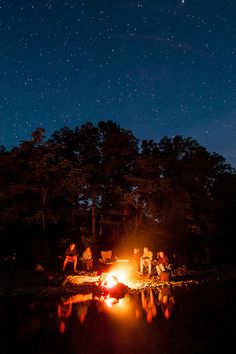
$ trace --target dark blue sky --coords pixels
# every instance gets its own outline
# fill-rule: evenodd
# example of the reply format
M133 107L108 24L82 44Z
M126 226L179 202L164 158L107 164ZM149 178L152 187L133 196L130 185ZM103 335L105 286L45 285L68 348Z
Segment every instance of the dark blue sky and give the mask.
M138 139L153 139L157 141L165 135L170 137L178 134L193 137L210 151L220 153L236 168L236 0L148 0L144 1L104 0L77 1L73 0L24 1L8 0L0 3L0 144L10 148L23 140L30 139L31 134L39 125L45 128L49 137L52 131L67 126L73 128L87 121L114 120L124 128L131 129Z

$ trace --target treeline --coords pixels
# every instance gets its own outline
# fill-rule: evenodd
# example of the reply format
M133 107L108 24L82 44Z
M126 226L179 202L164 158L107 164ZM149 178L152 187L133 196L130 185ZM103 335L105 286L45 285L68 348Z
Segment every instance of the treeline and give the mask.
M49 139L45 139L45 129L39 128L33 133L31 140L22 142L8 152L4 147L0 147L0 220L1 252L15 252L24 259L39 259L58 254L65 247L66 243L72 240L84 247L87 242L100 249L124 245L132 247L136 245L141 247L145 244L154 249L163 248L169 252L182 254L193 260L207 261L217 260L232 261L235 224L235 204L236 178L235 171L221 155L209 152L194 139L177 136L173 138L164 137L158 142L151 140L138 141L131 131L122 128L113 121L101 121L96 125L88 123L74 129L66 127L54 132Z

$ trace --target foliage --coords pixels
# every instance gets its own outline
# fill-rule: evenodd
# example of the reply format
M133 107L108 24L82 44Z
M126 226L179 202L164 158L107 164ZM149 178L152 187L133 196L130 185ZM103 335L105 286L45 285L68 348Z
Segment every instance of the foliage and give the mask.
M172 138L164 137L158 142L151 140L143 140L139 146L131 131L121 128L117 123L110 121L102 121L97 124L87 123L73 129L66 127L54 132L48 140L45 139L45 129L39 128L33 133L31 140L22 142L8 152L4 147L0 147L0 231L3 238L2 245L9 245L12 239L4 237L13 225L16 230L34 229L43 235L40 242L50 248L69 238L81 244L96 244L114 246L132 234L135 242L140 243L138 235L144 229L152 235L153 244L160 245L166 240L177 247L189 244L189 240L195 240L192 247L201 240L205 247L209 241L224 233L230 245L236 221L233 214L235 195L235 171L221 155L209 152L195 140L189 137L176 136ZM151 240L144 237L142 243Z

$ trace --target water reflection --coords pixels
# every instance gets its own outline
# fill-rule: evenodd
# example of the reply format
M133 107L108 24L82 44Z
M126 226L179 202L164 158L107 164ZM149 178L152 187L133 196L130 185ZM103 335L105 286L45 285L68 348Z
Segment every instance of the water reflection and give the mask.
M65 332L65 328L67 323L67 321L70 316L72 312L72 302L67 303L64 301L62 301L62 302L58 304L57 309L58 325L58 329L61 334L62 334Z
M158 296L158 304L161 308L165 318L168 319L169 319L173 310L174 304L174 297L171 291L170 287L169 287L165 285L160 290Z
M85 294L76 294L65 299L61 297L61 300L57 306L58 330L60 334L64 334L69 317L72 316L72 307L81 326L84 324L91 306L90 321L95 312L98 314L105 313L111 317L115 317L120 319L124 318L129 322L131 318L140 321L143 317L147 323L151 324L157 315L163 315L167 321L170 317L174 306L174 298L170 286L164 286L154 291L151 288L140 292L136 292L132 294L126 294L120 298L113 297L109 295L104 295L98 296L93 293Z
M173 353L177 354L194 353L212 353L218 348L220 340L229 340L228 336L232 331L234 318L230 312L224 310L236 294L229 286L227 293L225 288L218 287L218 291L197 289L191 291L187 289L173 289L167 285L154 290L150 289L126 293L122 298L116 298L107 294L82 293L55 300L47 299L40 301L30 301L26 299L1 299L0 304L1 321L0 326L0 352L4 354L16 353L15 347L26 354L30 353L79 354L85 353L96 354L109 352L113 354L140 353ZM220 324L224 322L225 332ZM11 342L7 339L11 336Z
M154 300L153 290L151 289L150 289L146 291L143 290L141 293L141 298L142 308L146 314L146 321L149 323L151 323L154 317L156 317L157 313L156 304Z

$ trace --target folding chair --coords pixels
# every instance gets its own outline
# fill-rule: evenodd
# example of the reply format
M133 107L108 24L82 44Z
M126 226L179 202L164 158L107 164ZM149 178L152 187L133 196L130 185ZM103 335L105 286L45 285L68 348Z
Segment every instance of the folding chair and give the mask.
M101 251L101 256L102 258L98 260L102 263L107 264L114 264L115 262L112 258L112 250L108 250L110 251Z
M143 264L143 272L142 273L144 274L149 273L149 266L147 261L144 261ZM151 272L152 270L152 260L151 262Z
M169 279L171 275L171 270L172 265L170 263L169 265L165 267L165 271L163 271L161 272L159 277L160 281L169 281ZM153 260L152 262L152 266L151 275L159 276L158 275L158 273L156 268L157 262L157 260Z
M156 260L152 260L151 265L151 275L157 275L157 272L156 267L157 261Z

